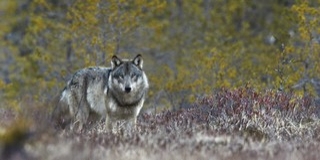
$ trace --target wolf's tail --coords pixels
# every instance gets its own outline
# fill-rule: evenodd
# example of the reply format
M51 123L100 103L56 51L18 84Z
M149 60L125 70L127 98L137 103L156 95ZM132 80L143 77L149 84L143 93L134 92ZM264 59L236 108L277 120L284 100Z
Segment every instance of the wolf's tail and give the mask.
M59 102L66 102L66 97L67 87L64 87L64 88L61 93L59 100Z

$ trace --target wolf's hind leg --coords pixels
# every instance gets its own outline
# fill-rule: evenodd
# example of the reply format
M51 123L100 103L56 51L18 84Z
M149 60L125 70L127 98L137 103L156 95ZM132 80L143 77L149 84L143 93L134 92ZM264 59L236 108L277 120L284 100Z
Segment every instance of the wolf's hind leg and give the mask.
M78 110L76 114L76 119L79 123L78 131L81 131L86 123L88 119L90 110L89 105L87 98L87 93L88 77L85 76L81 79L79 79L79 85L77 90L78 106Z
M71 130L76 130L80 131L82 130L85 123L86 123L89 116L89 107L87 102L83 99L83 95L79 94L74 90L72 91L71 92L69 98L68 96L68 101L70 114L73 120L73 121L70 127Z
M79 105L80 105L79 108L78 112L76 116L77 121L79 121L79 126L78 131L81 131L86 123L88 119L90 110L89 107L88 103L84 101L81 101Z
M72 119L72 122L70 126L70 129L73 130L75 126L79 121L78 122L77 116L79 109L79 102L76 94L72 89L69 96L68 95L68 100L69 112Z

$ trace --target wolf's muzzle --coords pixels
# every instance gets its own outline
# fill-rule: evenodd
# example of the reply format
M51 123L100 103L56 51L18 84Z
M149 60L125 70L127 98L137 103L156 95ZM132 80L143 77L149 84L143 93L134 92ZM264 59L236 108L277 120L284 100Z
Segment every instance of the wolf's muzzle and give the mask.
M128 93L131 91L131 87L125 87L125 92Z

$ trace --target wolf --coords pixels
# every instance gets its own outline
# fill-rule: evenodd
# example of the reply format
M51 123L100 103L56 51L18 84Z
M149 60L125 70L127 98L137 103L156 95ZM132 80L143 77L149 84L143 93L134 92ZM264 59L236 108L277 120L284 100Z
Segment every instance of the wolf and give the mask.
M75 124L79 123L78 129L82 130L88 119L89 115L92 111L101 116L101 118L105 118L106 129L113 132L118 121L123 121L126 126L130 128L135 128L138 115L143 106L149 86L148 80L143 68L143 61L142 56L139 54L132 59L121 59L114 55L111 60L111 67L105 67L97 66L85 68L77 71L68 82L61 95L60 102L64 102L68 107L73 123L71 126L72 130Z

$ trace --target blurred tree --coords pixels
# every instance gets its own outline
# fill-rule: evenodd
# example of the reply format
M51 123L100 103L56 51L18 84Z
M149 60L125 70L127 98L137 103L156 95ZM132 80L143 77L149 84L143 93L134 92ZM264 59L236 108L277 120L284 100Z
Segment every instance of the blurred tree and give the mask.
M222 0L171 1L155 0L111 0L107 1L91 0L18 0L14 1L4 0L1 4L0 40L1 52L0 59L2 67L0 88L5 99L17 101L27 95L33 95L34 99L46 100L57 94L72 73L81 68L91 65L108 65L109 58L113 53L125 57L131 57L138 53L144 54L146 69L149 77L151 86L148 102L152 107L161 105L178 107L199 96L210 93L222 87L233 88L249 84L258 90L270 89L278 89L288 91L293 91L299 94L314 94L319 77L315 74L319 72L319 53L315 52L319 49L319 0L304 1L286 0L267 1L251 0L228 1Z

